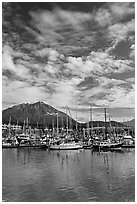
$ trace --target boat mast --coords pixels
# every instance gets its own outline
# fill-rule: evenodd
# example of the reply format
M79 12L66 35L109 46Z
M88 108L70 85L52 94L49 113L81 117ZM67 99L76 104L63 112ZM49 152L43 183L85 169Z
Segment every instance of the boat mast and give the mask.
M25 119L24 121L23 130L23 134L25 134Z
M54 138L54 119L52 119L52 128L53 132L52 133Z
M63 117L63 116L62 117L62 124L61 133L63 137L64 124Z
M58 135L58 110L57 112L57 137Z
M85 139L85 128L83 128L83 139Z
M69 116L69 128L72 129L72 118L71 113L69 107L67 107Z
M27 118L27 125L26 123L28 129L28 116Z
M128 135L130 135L129 126L129 121L127 121L128 131Z
M76 102L76 132L78 128L77 121L77 100Z
M26 126L27 130L27 135L28 133L28 118L27 116Z
M16 135L18 127L18 120L17 120L15 132L15 136Z
M107 129L106 116L106 108L104 108L105 118L105 139L107 139Z
M43 123L44 130L46 128L45 125L45 116L44 119L44 125Z
M97 136L99 136L99 124L97 124Z
M39 132L38 127L38 121L37 124L37 136Z
M93 128L92 119L92 107L90 103L90 116L91 128L91 132L90 136L92 137L92 126Z
M110 128L109 133L113 132L112 131L112 128L110 114L109 116L109 126Z
M9 122L9 137L11 133L11 131L10 133L11 127L11 117L10 115Z
M62 131L64 129L64 125L63 116L62 119Z
M67 119L66 123L67 133L68 136L68 120L67 109L66 110L66 121Z
M87 135L89 138L89 120L87 123Z

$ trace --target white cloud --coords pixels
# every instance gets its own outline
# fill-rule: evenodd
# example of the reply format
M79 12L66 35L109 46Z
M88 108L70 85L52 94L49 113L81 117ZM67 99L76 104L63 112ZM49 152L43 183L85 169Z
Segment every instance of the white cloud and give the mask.
M105 28L105 35L111 42L111 48L108 48L108 50L110 50L114 49L119 42L125 40L134 41L134 37L132 36L135 31L135 21L133 16L135 13L135 3L129 2L115 2L111 3L108 3L104 5L106 6L99 8L100 9L96 11L94 18L94 19L101 27ZM127 19L125 22L125 18Z
M57 28L60 29L65 25L69 26L69 25L73 27L75 29L82 29L82 23L86 21L88 21L92 19L92 15L88 13L85 13L73 11L69 11L61 9L57 8L59 9L55 9L52 11L48 11L48 10L37 12L30 12L30 14L34 22L37 26L37 27L42 33L46 31L45 30L46 28L50 28L56 30Z
M2 90L4 94L3 95L3 102L8 102L10 104L18 104L24 102L29 102L44 101L46 98L47 94L45 92L44 94L44 89L39 87L30 86L27 82L15 81L10 81L9 86L4 86L3 84ZM9 100L10 97L10 102Z
M119 87L114 87L110 89L110 95L108 96L108 100L109 98L114 100L114 101L110 103L110 105L112 108L115 107L126 107L135 108L135 90L133 89L129 91L126 90L126 89Z
M29 77L28 73L29 75L29 69L23 65L21 64L15 64L13 60L15 56L18 57L16 56L21 56L21 53L14 52L14 50L9 46L4 46L3 51L3 55L2 60L3 70L8 70L14 73L14 75L15 75L21 78L27 78Z
M134 70L134 66L133 68L130 64L133 62L130 60L123 60L115 59L114 55L113 58L109 53L105 52L94 52L92 51L90 55L89 54L88 59L90 59L94 62L93 63L99 64L97 65L102 66L102 69L98 70L103 74L116 73L114 72L118 73L121 73Z
M135 57L135 44L132 44L130 48L131 49L130 56L130 57L134 59Z
M110 7L112 14L113 12L114 17L116 17L120 19L124 18L126 16L131 15L135 13L135 9L134 4L133 4L129 2L123 2L125 3L121 2L117 2L119 3L110 3L109 5L109 9Z
M82 77L83 78L89 76L93 76L91 77L96 78L96 76L100 76L105 74L116 73L121 73L134 70L134 67L130 66L131 65L129 64L133 62L129 60L120 60L116 59L108 54L107 52L94 52L92 51L90 55L85 58L79 57L68 57L68 62L63 65L68 69L65 71L69 70L75 75L78 77Z
M126 81L132 83L130 84L135 84L135 78L129 78L127 79L126 80Z
M95 13L94 20L98 22L99 25L105 27L106 25L110 25L112 21L113 20L112 15L108 9L105 9L101 8L101 10L100 8L96 14Z
M117 23L110 26L109 26L108 30L109 34L108 32L109 36L107 37L114 39L117 43L121 41L126 39L127 38L129 33L132 32L136 31L135 30L135 22L136 21L132 20L126 23Z
M113 2L111 3L107 3L107 7L105 4L105 7L99 8L95 14L94 19L100 26L104 27L109 26L113 24L115 23L113 22L118 22L125 18L126 17L127 17L135 13L135 11L134 4L127 2Z
M101 73L103 72L103 68L102 67L99 63L97 64L98 63L91 61L93 60L86 59L88 60L85 60L80 57L76 58L77 57L68 57L68 63L65 63L65 67L69 70L72 71L73 74L83 78L89 76L93 76L96 72L96 74L101 72Z
M22 43L23 48L31 53L27 55L18 51L19 47L15 45L14 49L10 46L6 45L3 46L3 70L5 75L3 77L3 102L7 101L19 103L26 102L44 101L57 108L68 106L73 109L78 101L78 108L87 109L90 101L97 106L128 107L134 108L134 95L135 91L134 84L134 78L124 80L118 80L109 78L113 73L117 74L134 71L133 60L135 53L134 39L135 21L133 20L128 21L127 17L131 14L134 14L134 4L126 3L107 3L102 8L91 13L87 13L57 9L50 11L46 10L42 10L30 12L31 20L28 24L24 26L26 32L33 35L38 43L35 44L27 42ZM121 60L111 55L111 51L115 48L119 41L123 40L128 39L132 43L130 57L131 60ZM107 45L106 50L102 48L102 44L99 50L95 45L103 42L100 36L102 34L111 45ZM79 117L87 119L89 117L88 112L80 113L79 111ZM91 48L91 52L87 54L82 51L86 48L87 53ZM81 57L73 57L73 53L77 54ZM90 77L94 80L87 80L88 85L85 80ZM12 76L8 76L8 72L12 73ZM93 22L93 28L89 27ZM72 53L71 57L66 54ZM74 109L71 114L75 115ZM98 26L102 26L101 30ZM96 41L96 35L98 42ZM80 86L79 84L85 84Z
M2 61L3 69L7 70L16 71L16 68L13 62L13 59L11 54L13 50L12 49L12 48L8 46L4 46L3 51Z

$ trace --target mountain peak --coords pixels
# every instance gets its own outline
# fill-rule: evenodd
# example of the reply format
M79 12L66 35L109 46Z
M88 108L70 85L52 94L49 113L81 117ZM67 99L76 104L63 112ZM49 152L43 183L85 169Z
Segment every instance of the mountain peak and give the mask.
M53 122L55 127L57 123L57 111L58 113L58 117L60 126L61 126L63 122L65 126L67 115L64 113L41 101L39 101L34 103L33 104L27 103L20 104L4 110L2 112L2 122L4 123L8 123L9 121L10 116L11 118L11 123L14 123L15 125L18 120L18 124L23 124L24 122L24 120L28 120L30 125L36 125L37 123L41 126L48 126L52 127ZM71 118L71 120L75 123L74 119Z

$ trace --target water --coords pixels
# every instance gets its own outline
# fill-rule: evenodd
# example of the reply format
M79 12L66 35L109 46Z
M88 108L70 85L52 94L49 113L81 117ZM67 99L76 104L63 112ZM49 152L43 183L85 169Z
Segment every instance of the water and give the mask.
M117 152L97 153L90 150L48 151L49 150L31 149L28 148L24 149L2 149L2 197L3 201L12 202L68 202L89 202L118 202L135 201L135 150L131 149L126 150L122 153Z

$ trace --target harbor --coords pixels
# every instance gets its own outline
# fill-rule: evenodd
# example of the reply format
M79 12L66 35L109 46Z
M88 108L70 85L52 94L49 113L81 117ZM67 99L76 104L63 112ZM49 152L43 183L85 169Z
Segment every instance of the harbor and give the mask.
M134 202L135 198L135 133L134 129L128 126L124 125L121 127L111 127L111 122L107 123L107 119L106 108L104 110L104 127L94 127L94 121L88 123L87 127L85 128L78 129L78 121L74 129L69 129L69 118L67 114L66 116L67 125L65 129L59 126L59 115L57 110L56 118L57 124L52 123L52 128L39 129L38 126L33 128L27 123L28 119L24 122L23 126L19 125L12 125L12 116L9 120L9 124L3 126L2 152L3 170L2 193L3 201L7 202L11 200L14 202L65 202L101 202L102 200L105 202ZM94 118L93 117L90 110L90 119Z
M135 152L136 148L135 115L135 2L43 2L8 2L2 1L2 125L1 143L2 153L2 202L109 202L135 202Z
M52 123L52 127L39 128L38 123L32 127L28 119L24 120L23 125L19 124L12 124L12 117L9 118L9 123L3 125L2 150L3 172L2 195L3 201L7 202L11 200L15 202L88 202L117 202L134 202L135 198L135 132L134 128L124 123L124 124L108 120L109 116L105 107L104 110L104 121L101 121L102 126L94 126L97 122L93 121L92 107L90 105L89 113L90 119L85 126L77 121L72 126L72 118L65 114L66 119L63 124L59 122L61 121L60 113L57 109L55 116L51 118ZM42 103L33 104L39 107Z
M9 124L3 124L2 144L2 148L21 148L25 147L32 148L42 148L52 150L69 150L80 149L84 148L85 149L89 149L101 151L121 151L125 148L135 148L135 131L133 127L128 126L121 123L121 127L113 126L111 125L111 121L107 122L107 117L108 117L106 108L104 108L104 122L104 126L99 127L99 126L94 127L94 121L92 121L93 116L92 113L92 108L91 105L89 110L90 116L90 121L86 123L86 128L82 127L78 128L78 123L76 120L74 126L72 126L72 119L66 113L66 126L62 125L61 127L59 124L59 113L57 109L56 116L56 126L55 126L53 117L52 119L53 123L51 129L43 126L40 130L38 127L38 122L36 127L32 128L30 123L28 125L28 118L24 122L23 126L19 125L12 125L11 122L12 117L10 116L9 120Z

